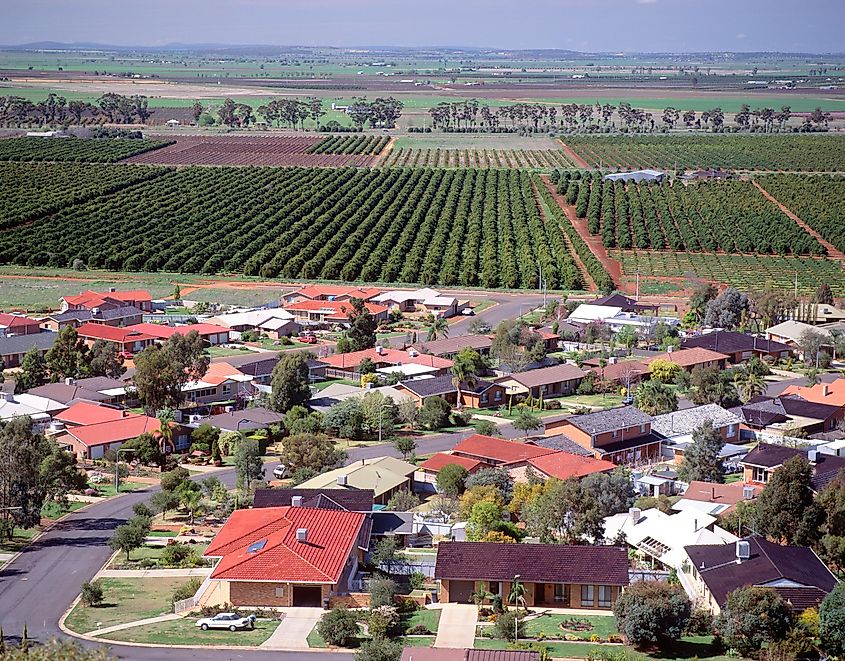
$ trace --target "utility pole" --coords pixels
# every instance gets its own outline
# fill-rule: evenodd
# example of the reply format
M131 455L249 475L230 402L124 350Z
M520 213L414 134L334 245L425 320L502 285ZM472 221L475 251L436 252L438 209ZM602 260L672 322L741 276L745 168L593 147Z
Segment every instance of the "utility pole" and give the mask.
M640 274L639 269L636 273L636 293L635 300L637 301L639 300L640 284Z

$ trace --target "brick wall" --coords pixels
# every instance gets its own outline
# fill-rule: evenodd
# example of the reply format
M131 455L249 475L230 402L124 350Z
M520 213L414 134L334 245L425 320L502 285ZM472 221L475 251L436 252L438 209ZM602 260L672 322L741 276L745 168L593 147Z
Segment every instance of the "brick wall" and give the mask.
M236 582L232 581L230 585L230 604L237 606L261 606L290 607L292 603L293 590L291 584L277 583L266 583ZM277 595L276 589L281 589L281 596Z
M370 604L370 597L369 593L351 593L346 595L334 595L329 598L329 607L333 609L338 607L355 608L369 608Z

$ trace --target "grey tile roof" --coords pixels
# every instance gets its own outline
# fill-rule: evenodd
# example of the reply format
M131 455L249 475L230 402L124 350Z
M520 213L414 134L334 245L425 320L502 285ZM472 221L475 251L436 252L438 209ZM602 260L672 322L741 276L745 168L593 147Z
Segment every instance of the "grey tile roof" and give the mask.
M263 429L269 425L282 423L284 415L259 407L214 415L199 422L206 423L214 427L230 431Z
M37 347L40 351L46 351L52 347L59 334L46 331L38 334L21 335L9 337L0 337L0 356L19 354L24 354L33 347Z
M99 391L114 389L124 387L126 385L122 380L101 376L82 379L77 379L75 383L79 386L88 390Z
M755 351L759 353L778 353L792 350L788 345L776 341L732 331L723 331L719 330L693 337L685 338L681 343L682 348L704 348L725 353L738 353L748 351Z
M702 425L705 421L710 420L717 429L733 424L739 424L742 420L739 416L723 408L717 404L707 404L705 405L677 411L653 417L652 422L652 430L667 437L680 434L689 434Z
M568 418L569 422L583 431L590 434L601 434L625 427L630 427L649 423L653 419L649 415L632 406L625 406L579 415L575 415Z
M413 392L421 397L427 397L437 395L441 395L455 392L455 388L453 384L451 375L444 375L439 377L415 379L401 382L402 386ZM482 380L478 380L472 387L464 381L461 385L461 391L469 393L474 393L478 394L484 392L495 384Z
M60 322L75 320L82 322L86 322L93 319L107 321L131 317L142 316L144 311L132 305L113 308L101 308L96 315L90 310L84 309L69 310L61 313L51 315L49 318L55 321Z
M368 512L372 510L374 494L373 489L328 489L290 488L264 488L255 490L253 507L257 508L285 506L290 506L292 496L302 496L302 507L321 509L334 509L347 511Z
M77 384L69 385L62 382L58 383L50 383L29 390L27 393L43 397L66 404L70 403L77 400L98 401L107 401L109 397L94 390L90 390L82 387Z
M372 521L372 534L378 536L383 536L389 534L409 535L413 533L413 524L414 514L410 512L377 511L370 514Z
M564 435L560 434L555 436L545 437L538 437L530 439L528 443L545 449L558 450L581 456L592 457L594 453L579 445L575 441Z

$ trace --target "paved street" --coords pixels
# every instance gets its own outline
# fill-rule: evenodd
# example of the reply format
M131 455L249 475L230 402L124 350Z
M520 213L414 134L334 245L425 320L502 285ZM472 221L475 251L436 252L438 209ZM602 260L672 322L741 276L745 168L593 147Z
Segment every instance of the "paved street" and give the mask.
M147 500L157 487L96 504L71 514L26 548L20 556L0 573L0 623L7 639L16 639L26 623L29 639L45 641L54 637L65 637L58 627L58 621L78 594L82 583L91 579L109 558L112 552L108 545L114 529L130 517L135 503ZM113 652L121 657L149 661L168 661L197 658L193 651L133 647L113 645ZM301 653L251 650L209 650L202 653L202 658L211 661L246 658L259 660L290 661L303 658ZM419 438L416 452L423 454L449 449L473 431L469 429L459 434L440 434ZM383 455L402 456L390 445L350 449L348 463ZM214 473L225 484L233 487L235 479L234 469ZM313 653L308 658L337 658L333 653ZM502 428L505 434L514 434L515 430L509 425Z

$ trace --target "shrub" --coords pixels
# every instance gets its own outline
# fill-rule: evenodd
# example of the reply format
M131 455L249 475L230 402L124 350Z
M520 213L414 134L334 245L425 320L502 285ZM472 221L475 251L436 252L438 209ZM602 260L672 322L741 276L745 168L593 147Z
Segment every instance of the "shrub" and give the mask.
M706 608L699 607L693 610L688 621L684 632L689 635L710 635L713 631L714 619L712 613Z
M769 644L784 640L792 625L792 614L789 607L775 590L770 588L749 587L735 590L728 595L726 604L716 622L716 626L726 645L744 656L751 656L760 650L765 642Z
M397 586L396 582L388 578L374 578L369 581L369 587L371 603L371 608L377 608L381 606L389 606L393 605L397 590Z
M645 646L679 639L690 616L691 606L687 595L680 586L656 582L638 582L633 584L618 598L614 610L619 630L634 646Z
M386 640L374 640L372 641L366 641L355 654L355 661L399 661L402 653L402 645L397 642Z
M383 640L395 634L400 621L399 615L395 606L381 606L371 610L367 619L369 634L376 640Z
M823 601L819 610L819 632L822 649L829 654L839 656L845 656L845 583L839 583L834 589Z
M198 577L192 577L185 583L175 588L171 597L171 604L193 597L199 589L203 581Z
M418 590L423 588L425 584L426 580L426 575L418 571L413 571L409 576L409 580L410 586L412 590Z
M525 637L524 626L524 621L517 617L516 611L506 611L498 615L492 628L493 632L493 637L510 641L515 641L515 627L519 637Z
M168 544L163 551L159 560L160 566L173 567L194 567L200 564L200 559L196 550L185 544L178 543Z
M102 587L98 581L97 581L83 583L81 587L81 595L80 600L84 607L96 607L103 603L104 595Z
M357 617L354 612L344 608L337 608L324 613L317 625L317 630L319 634L328 644L346 647L350 645L356 638L359 630L358 628Z

